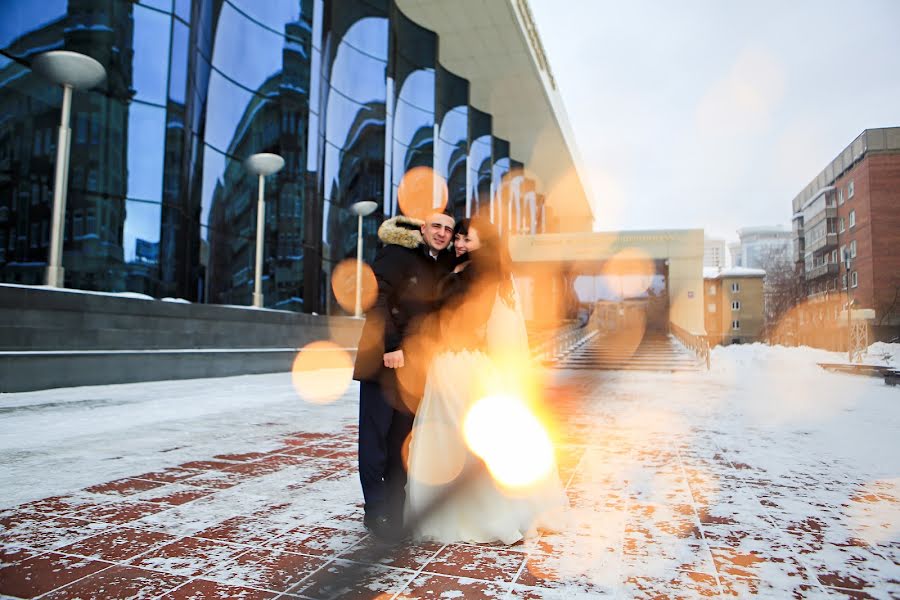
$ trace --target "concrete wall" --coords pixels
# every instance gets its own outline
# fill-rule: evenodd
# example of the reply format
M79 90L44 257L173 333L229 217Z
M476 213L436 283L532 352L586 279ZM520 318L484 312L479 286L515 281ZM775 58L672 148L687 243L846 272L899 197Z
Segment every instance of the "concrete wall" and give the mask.
M289 371L296 350L313 341L329 340L344 348L356 349L363 321L344 317L327 317L289 312L211 305L173 303L109 295L0 284L0 392L22 391L55 387Z

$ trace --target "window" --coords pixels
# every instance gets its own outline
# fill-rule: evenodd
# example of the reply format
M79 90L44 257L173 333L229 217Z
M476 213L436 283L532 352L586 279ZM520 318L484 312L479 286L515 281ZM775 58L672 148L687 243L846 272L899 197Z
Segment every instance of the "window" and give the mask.
M847 200L851 199L854 195L855 191L854 181L852 180L848 183L847 190Z
M844 217L840 217L839 222L839 232L842 233L845 231L845 219Z
M838 192L838 202L839 206L844 204L844 200L843 189L839 187Z
M732 301L732 309L733 311L737 311L740 310L741 306L739 301Z
M838 252L836 249L831 252L831 257L830 262L833 263L837 263L838 261Z
M715 296L717 292L717 289L715 285L710 285L709 288L709 293L711 296Z
M710 313L714 313L717 311L717 307L715 303L709 303L708 306L708 312Z
M731 291L734 292L739 292L740 290L740 283L738 282L733 282L731 285Z
M839 258L842 262L844 261L846 256L847 256L846 251L847 253L846 245L841 245L840 249Z
M851 271L851 276L850 280L852 288L856 288L858 285L858 275L857 271L853 271L852 273Z
M732 329L735 330L739 330L740 328L740 321L738 320L733 320L732 323Z
M851 210L849 214L849 227L851 228L855 226L856 224L855 210Z
M841 277L841 288L845 290L847 289L847 275L845 272Z
M856 240L854 240L850 242L850 257L854 259L857 255L857 244Z

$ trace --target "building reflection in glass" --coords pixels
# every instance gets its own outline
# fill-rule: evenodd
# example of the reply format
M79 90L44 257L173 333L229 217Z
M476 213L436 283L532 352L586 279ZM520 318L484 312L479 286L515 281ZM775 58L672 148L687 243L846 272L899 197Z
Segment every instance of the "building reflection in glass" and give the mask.
M466 217L468 138L468 113L469 91L468 81L456 75L439 65L436 71L436 108L435 121L437 128L437 134L434 154L435 172L446 180L448 187L448 200L447 211L452 213L457 220Z
M469 105L468 111L469 117L469 149L468 160L469 180L467 194L467 212L470 216L479 215L489 215L492 191L492 119L490 115Z
M53 49L77 50L99 60L109 73L101 89L74 94L72 148L63 258L68 288L181 297L192 301L248 305L252 295L257 182L241 165L252 152L274 152L285 157L286 167L267 181L264 272L266 306L313 312L341 312L331 300L329 273L340 260L356 255L356 219L348 207L362 200L375 200L382 209L364 220L365 260L372 261L378 244L377 227L383 219L397 214L396 190L405 172L417 166L433 167L449 184L449 209L458 217L492 211L505 232L542 231L545 220L540 195L528 177L503 177L520 166L511 157L509 144L492 137L492 116L469 105L469 82L438 65L437 35L408 19L391 0L52 0L38 3L0 2L0 282L43 284L47 259L55 151L62 91L31 72L30 64L36 54Z

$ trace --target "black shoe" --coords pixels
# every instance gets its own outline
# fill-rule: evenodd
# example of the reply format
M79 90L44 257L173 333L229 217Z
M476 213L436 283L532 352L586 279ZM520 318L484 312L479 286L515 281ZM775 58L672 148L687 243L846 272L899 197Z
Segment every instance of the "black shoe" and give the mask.
M377 538L381 541L394 543L402 540L402 531L400 527L397 527L393 520L386 515L375 515L365 514L364 519L364 526Z

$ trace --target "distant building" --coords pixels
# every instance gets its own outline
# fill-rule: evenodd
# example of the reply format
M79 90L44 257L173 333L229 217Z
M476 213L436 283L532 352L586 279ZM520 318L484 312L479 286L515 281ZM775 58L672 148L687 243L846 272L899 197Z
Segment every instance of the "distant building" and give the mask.
M797 316L797 336L799 343L841 350L848 341L847 322L840 317L849 295L857 308L875 310L872 333L874 339L890 339L900 334L900 180L900 127L865 130L809 183L793 200L794 259L803 275L806 297ZM845 264L844 257L850 258L849 270Z
M775 263L789 263L792 259L793 233L780 226L764 226L760 227L745 227L737 230L739 240L732 252L732 266L767 270Z
M726 265L726 244L724 240L705 237L704 238L704 258L703 263L704 267L713 268L724 268Z
M723 345L751 343L761 340L765 325L764 270L741 267L733 267L726 269L704 268L704 303L705 327L710 345Z
M731 266L742 266L741 247L740 242L730 242L727 246L731 261Z

